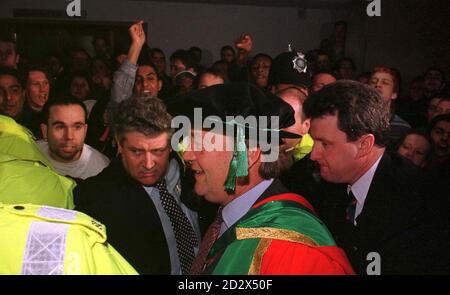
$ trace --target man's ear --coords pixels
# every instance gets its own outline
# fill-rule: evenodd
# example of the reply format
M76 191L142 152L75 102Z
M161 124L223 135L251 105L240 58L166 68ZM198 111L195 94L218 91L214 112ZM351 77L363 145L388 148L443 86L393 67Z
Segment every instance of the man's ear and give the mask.
M396 92L393 92L391 96L391 100L393 100L397 99L398 95Z
M20 60L20 54L17 53L16 56L16 64L18 64Z
M261 155L261 150L258 148L257 148L250 150L250 148L247 152L248 162L248 167L250 168L260 159Z
M309 132L310 126L311 122L310 124L310 119L305 119L302 123L302 135L307 134Z
M375 138L373 134L365 134L360 137L358 145L358 157L362 157L366 156L371 152L373 147L375 143Z
M41 122L40 127L42 135L43 138L47 140L47 125L42 123Z
M163 83L162 80L158 80L157 84L158 82L158 91L161 91Z

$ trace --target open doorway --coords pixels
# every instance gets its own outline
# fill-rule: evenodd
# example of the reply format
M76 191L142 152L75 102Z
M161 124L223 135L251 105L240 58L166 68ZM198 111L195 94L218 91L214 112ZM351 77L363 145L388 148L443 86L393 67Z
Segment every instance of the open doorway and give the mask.
M132 22L103 22L83 21L61 20L25 19L14 19L0 19L0 32L4 35L8 35L12 36L16 39L18 50L21 55L22 63L38 63L44 59L47 54L54 54L63 57L69 52L71 48L84 48L92 57L96 55L93 45L94 36L100 36L106 40L107 50L110 56L112 56L116 47L121 44L127 43L129 39L128 29ZM147 30L147 24L144 24L144 29Z

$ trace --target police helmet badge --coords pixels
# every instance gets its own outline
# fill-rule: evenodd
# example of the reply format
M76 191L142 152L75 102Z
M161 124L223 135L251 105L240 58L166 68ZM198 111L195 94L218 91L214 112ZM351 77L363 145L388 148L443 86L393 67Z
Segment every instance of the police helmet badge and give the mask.
M307 63L305 57L305 55L300 52L296 51L297 55L292 61L293 63L293 68L299 72L300 73L306 73L307 67Z

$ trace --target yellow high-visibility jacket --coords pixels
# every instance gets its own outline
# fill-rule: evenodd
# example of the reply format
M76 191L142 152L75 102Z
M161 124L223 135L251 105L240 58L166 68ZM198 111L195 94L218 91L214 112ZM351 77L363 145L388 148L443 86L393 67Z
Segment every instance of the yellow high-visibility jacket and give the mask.
M107 241L105 226L94 219L81 212L54 207L25 204L19 204L9 205L0 203L0 274L49 275L59 275L66 274L70 275L87 274L138 274L135 270Z
M72 209L74 208L72 191L76 184L73 180L62 176L56 173L49 162L39 149L34 140L34 137L28 129L18 124L11 118L0 115L0 202L13 204L20 203L31 203L39 205L46 205Z

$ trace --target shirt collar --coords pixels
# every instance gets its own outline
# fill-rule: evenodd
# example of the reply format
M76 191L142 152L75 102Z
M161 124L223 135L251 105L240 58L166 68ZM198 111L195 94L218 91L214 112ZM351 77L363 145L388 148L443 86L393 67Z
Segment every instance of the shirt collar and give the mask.
M358 204L362 206L363 206L376 170L381 159L382 155L380 155L376 162L371 166L369 170L364 173L353 185L348 185L347 188L347 192L348 194L351 190L356 199Z
M274 179L264 180L260 183L248 191L241 195L236 198L225 206L222 211L223 221L227 229L235 223L241 218L249 211L251 207L262 194L272 183Z

